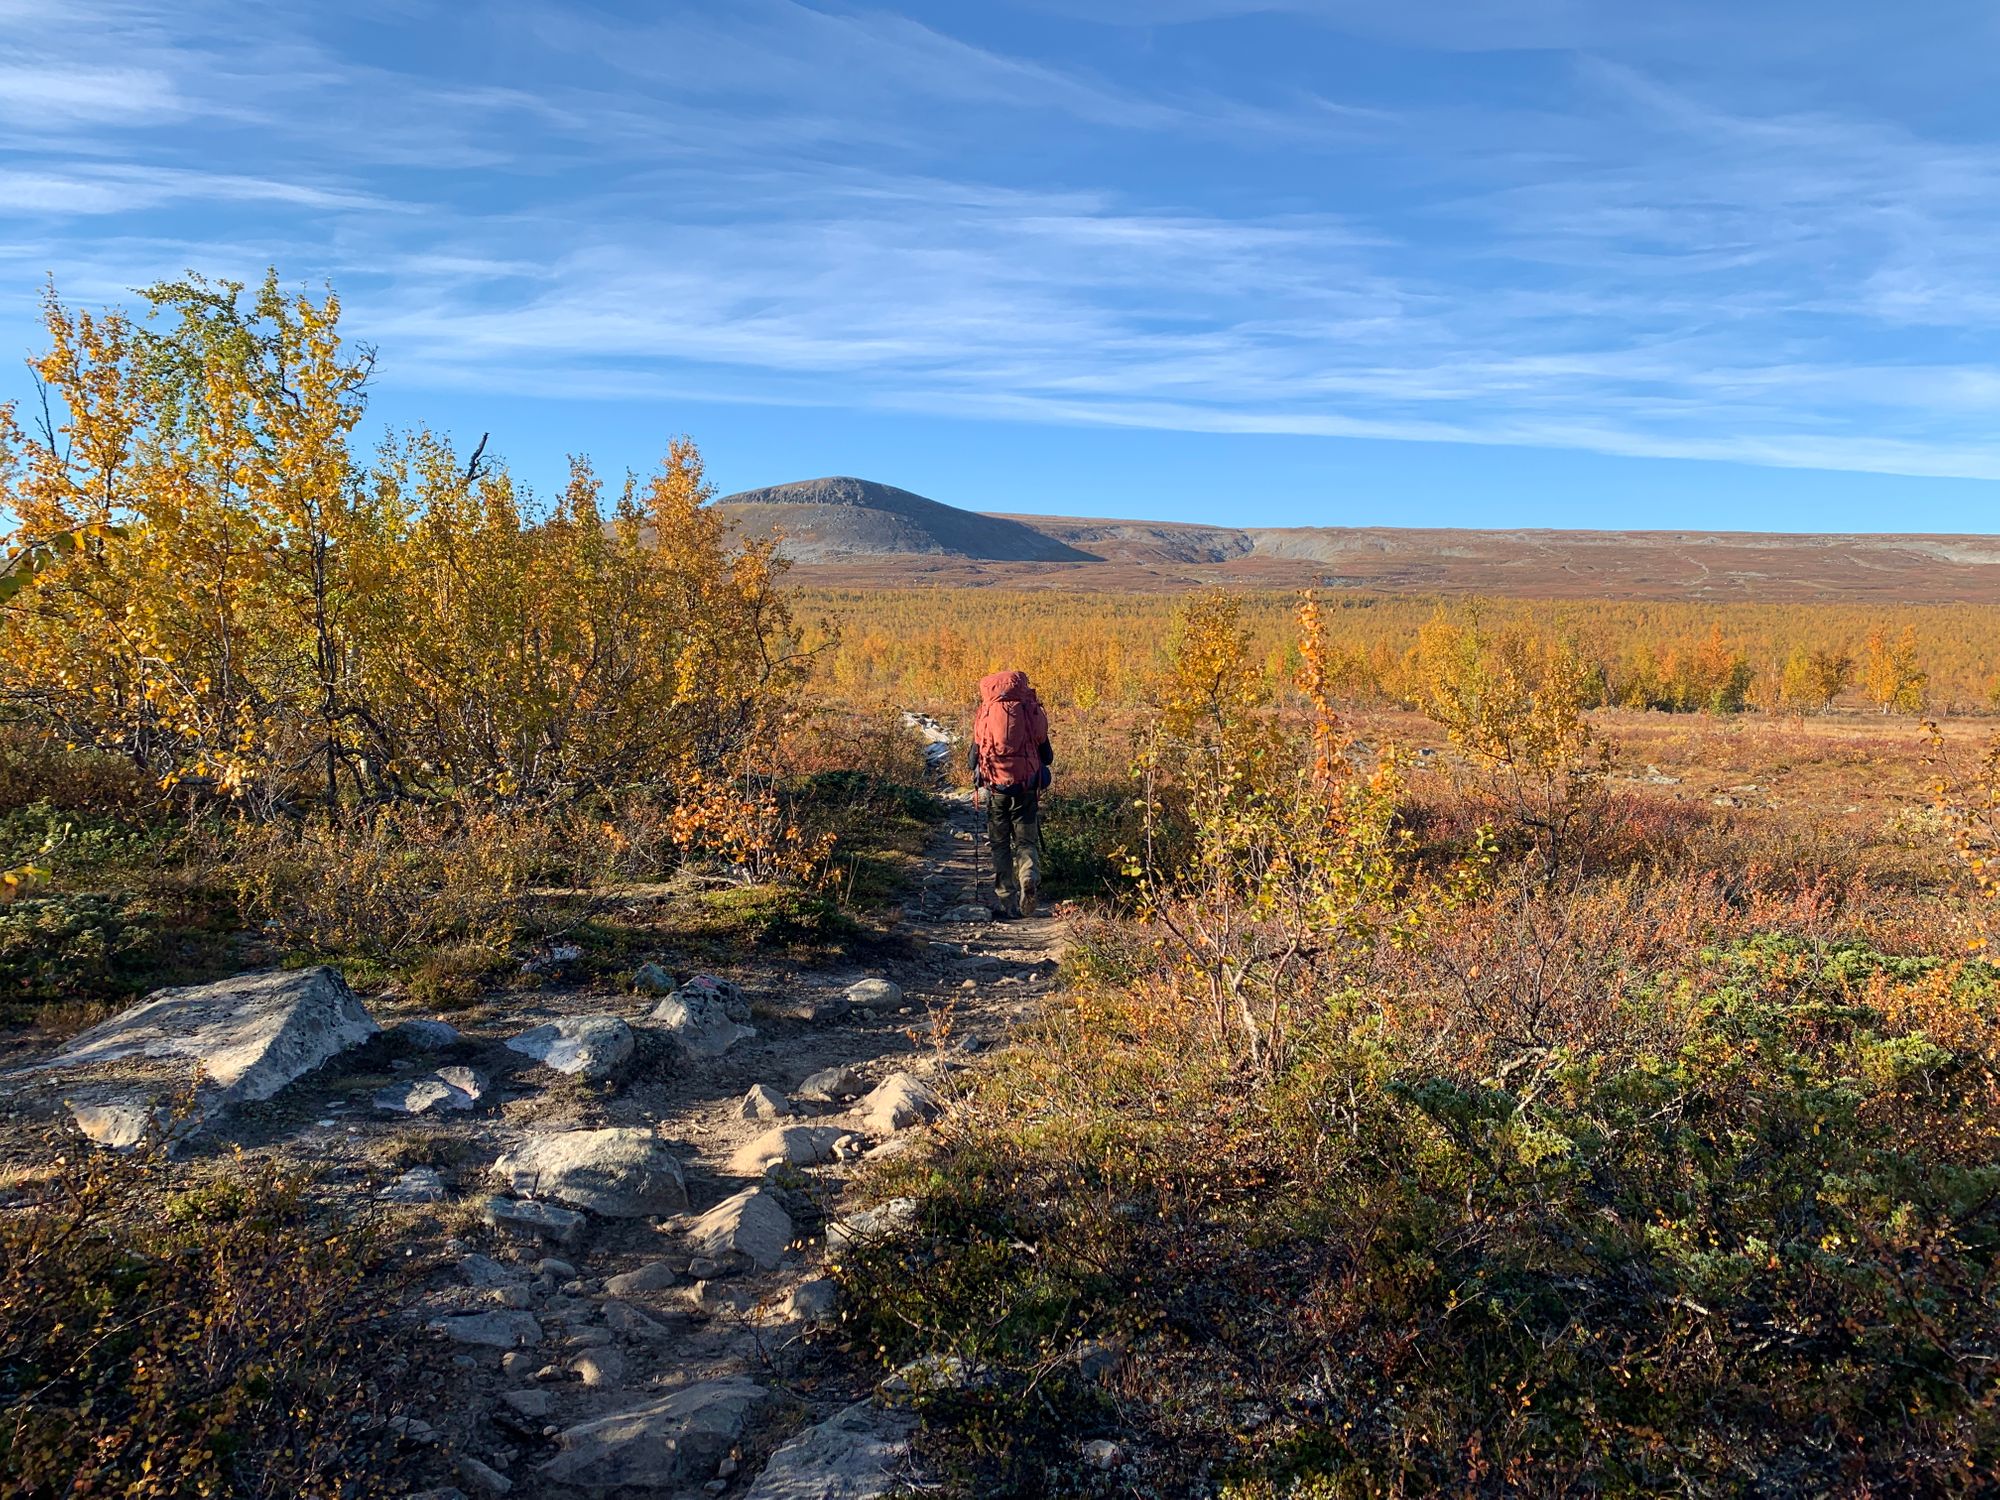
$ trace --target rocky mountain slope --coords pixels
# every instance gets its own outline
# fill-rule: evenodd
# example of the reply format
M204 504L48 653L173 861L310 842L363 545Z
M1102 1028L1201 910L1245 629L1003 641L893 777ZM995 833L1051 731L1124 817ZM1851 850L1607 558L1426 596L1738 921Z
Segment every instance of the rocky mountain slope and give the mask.
M1268 528L969 512L870 481L841 478L778 486L727 496L715 504L745 535L781 538L779 551L802 567L801 580L836 586L897 584L999 584L1097 589L1178 589L1218 583L1239 587L1302 587L1523 597L1852 602L2000 602L2000 536L1900 534L1770 534L1691 531L1569 531L1530 529L1431 529L1366 526Z

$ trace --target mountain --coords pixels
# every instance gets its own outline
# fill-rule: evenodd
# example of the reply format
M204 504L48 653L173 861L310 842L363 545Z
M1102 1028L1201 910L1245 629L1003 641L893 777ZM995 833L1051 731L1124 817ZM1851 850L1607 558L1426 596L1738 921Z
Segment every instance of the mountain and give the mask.
M863 557L940 556L988 562L1033 563L1091 562L1098 559L1016 519L984 515L948 506L896 487L850 477L833 477L777 485L724 496L713 504L745 537L780 538L779 553L795 562L818 563Z
M1981 535L1845 534L1410 528L1374 526L1251 528L1151 521L974 513L871 481L838 477L748 491L714 502L747 536L781 536L780 551L800 565L800 581L836 586L935 584L1171 591L1209 584L1546 598L1881 603L2000 603L2000 537Z

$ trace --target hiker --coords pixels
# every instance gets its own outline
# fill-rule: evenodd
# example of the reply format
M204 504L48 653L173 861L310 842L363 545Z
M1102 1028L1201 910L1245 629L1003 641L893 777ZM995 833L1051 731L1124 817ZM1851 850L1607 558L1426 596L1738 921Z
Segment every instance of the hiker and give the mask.
M1034 915L1039 892L1040 856L1039 795L1049 785L1053 758L1045 712L1025 673L999 670L980 679L980 702L974 718L971 756L976 802L984 792L999 918L1005 920Z

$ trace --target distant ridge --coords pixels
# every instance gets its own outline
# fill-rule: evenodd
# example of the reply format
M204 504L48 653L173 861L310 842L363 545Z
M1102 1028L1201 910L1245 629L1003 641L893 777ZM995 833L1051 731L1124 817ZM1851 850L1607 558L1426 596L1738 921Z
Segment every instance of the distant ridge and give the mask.
M1178 590L1214 585L1245 589L1317 587L1365 592L1564 599L1583 598L1782 603L1816 601L1861 604L2000 603L2000 535L1742 533L1715 531L1579 531L1366 526L1237 527L1177 522L973 513L874 481L835 476L724 496L714 504L746 537L779 537L781 554L803 567L799 580L831 586L998 585L1093 590Z
M1018 520L984 515L948 506L900 488L847 476L836 476L748 490L720 498L713 505L741 534L761 539L778 536L780 555L795 562L818 563L872 556L936 556L987 562L1092 562L1097 558Z

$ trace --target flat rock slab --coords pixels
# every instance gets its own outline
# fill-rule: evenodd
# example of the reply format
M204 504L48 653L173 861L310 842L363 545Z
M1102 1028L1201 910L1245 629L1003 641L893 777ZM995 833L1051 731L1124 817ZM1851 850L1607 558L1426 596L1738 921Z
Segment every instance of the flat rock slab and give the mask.
M82 1071L95 1078L129 1079L137 1091L167 1081L160 1065L188 1065L199 1071L199 1094L203 1114L272 1097L289 1084L377 1034L379 1027L334 968L320 966L304 970L249 973L211 984L159 990L131 1008L73 1038L49 1058L20 1072Z
M476 1105L486 1089L486 1080L471 1068L460 1066L444 1067L422 1078L397 1083L378 1091L373 1098L374 1107L387 1112L419 1115L438 1110L468 1110Z
M625 1491L668 1492L708 1481L741 1438L752 1412L768 1398L768 1391L750 1380L734 1378L695 1384L660 1399L565 1429L557 1438L562 1452L540 1468L545 1479L593 1494L606 1495Z
M494 1310L452 1315L436 1318L427 1326L458 1343L501 1349L529 1348L540 1344L543 1336L542 1327L532 1315L524 1311Z
M618 1127L593 1130L562 1131L534 1136L493 1164L492 1176L514 1193L537 1195L612 1218L648 1218L681 1212L689 1204L681 1164L653 1131L637 1127Z
M623 1019L609 1015L588 1015L564 1018L523 1032L504 1043L508 1049L532 1058L555 1071L592 1080L609 1077L631 1059L637 1042L631 1029Z
M717 1262L746 1261L765 1271L776 1267L791 1243L794 1232L791 1218L773 1194L762 1187L748 1189L721 1202L693 1221L687 1232L687 1240L697 1254Z
M495 1197L488 1200L484 1216L489 1224L498 1229L516 1234L548 1239L564 1245L574 1244L582 1235L587 1223L583 1214L554 1205L533 1201Z
M864 1401L848 1408L816 1426L806 1429L779 1448L745 1496L745 1500L873 1500L900 1488L909 1461L910 1439L918 1423L911 1414L884 1410Z

